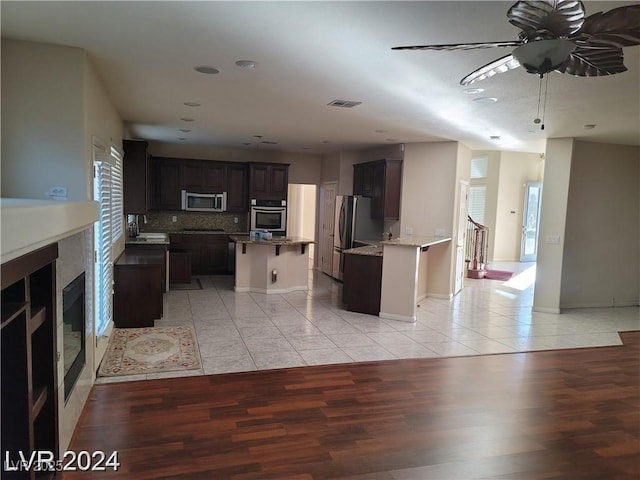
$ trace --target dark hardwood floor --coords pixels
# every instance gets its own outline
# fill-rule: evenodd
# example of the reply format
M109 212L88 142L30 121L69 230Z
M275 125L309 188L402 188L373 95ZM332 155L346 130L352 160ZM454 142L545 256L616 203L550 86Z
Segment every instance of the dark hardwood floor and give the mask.
M64 479L273 479L311 480L316 479L386 480L549 479L640 479L640 332L621 333L624 346L468 357L404 360L298 368L257 372L96 385L81 417L69 450L118 450L121 467L117 473L65 473Z

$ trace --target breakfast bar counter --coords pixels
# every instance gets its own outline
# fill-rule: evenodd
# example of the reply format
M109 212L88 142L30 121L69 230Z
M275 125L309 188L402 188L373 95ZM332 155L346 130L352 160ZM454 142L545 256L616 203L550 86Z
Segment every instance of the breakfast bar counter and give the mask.
M236 243L235 256L235 281L234 289L238 292L251 292L271 294L276 293L286 293L299 290L306 291L308 287L309 253L307 246L315 241L299 237L276 237L269 239L256 239L246 235L230 235L230 240Z
M416 310L418 301L427 295L429 275L437 275L435 269L429 269L428 258L433 255L433 263L437 265L451 242L452 237L428 236L409 236L390 240L382 241L383 249L382 279L379 317L395 320L414 322L418 319ZM433 247L433 252L426 253Z

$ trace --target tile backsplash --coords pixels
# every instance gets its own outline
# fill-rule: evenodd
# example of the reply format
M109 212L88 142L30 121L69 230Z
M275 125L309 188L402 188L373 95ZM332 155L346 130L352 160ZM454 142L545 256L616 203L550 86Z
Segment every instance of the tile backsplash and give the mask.
M146 224L142 215L138 215L138 224L140 232L176 232L185 229L203 228L204 229L220 228L227 232L247 232L248 214L195 212L173 211L157 211L146 214ZM173 220L175 216L176 221Z

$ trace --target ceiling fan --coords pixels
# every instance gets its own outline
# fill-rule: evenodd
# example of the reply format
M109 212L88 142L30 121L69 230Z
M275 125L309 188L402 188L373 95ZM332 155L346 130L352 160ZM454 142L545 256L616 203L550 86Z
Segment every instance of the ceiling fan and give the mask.
M523 66L527 72L542 76L552 71L578 76L601 76L621 73L627 70L623 62L623 47L640 45L640 4L615 8L607 12L601 12L585 17L584 5L578 0L538 0L534 1L518 1L506 12L509 22L522 30L517 40L510 41L455 44L406 46L394 47L391 50L443 50L447 51L481 49L497 47L516 47L512 53L479 68L463 78L459 84L466 85Z

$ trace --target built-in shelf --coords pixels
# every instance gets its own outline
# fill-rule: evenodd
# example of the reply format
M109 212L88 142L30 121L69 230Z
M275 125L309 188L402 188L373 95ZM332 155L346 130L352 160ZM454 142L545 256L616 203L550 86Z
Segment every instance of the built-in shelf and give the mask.
M0 274L0 282L2 287L1 304L2 318L0 375L2 396L0 425L2 450L9 461L18 462L17 451L29 459L37 451L58 452L58 407L57 403L56 322L55 260L58 256L58 244L54 243L8 261L3 261ZM46 473L33 470L15 477L33 480L37 478L53 478Z
M32 413L32 417L35 418L39 415L46 402L48 397L47 388L46 386L42 386L34 390Z
M43 306L39 307L32 307L31 317L30 317L28 326L29 328L29 334L33 334L40 326L42 326L46 319L46 307Z
M9 323L26 310L27 302L18 302L14 303L2 304L2 317L1 324L2 328Z

